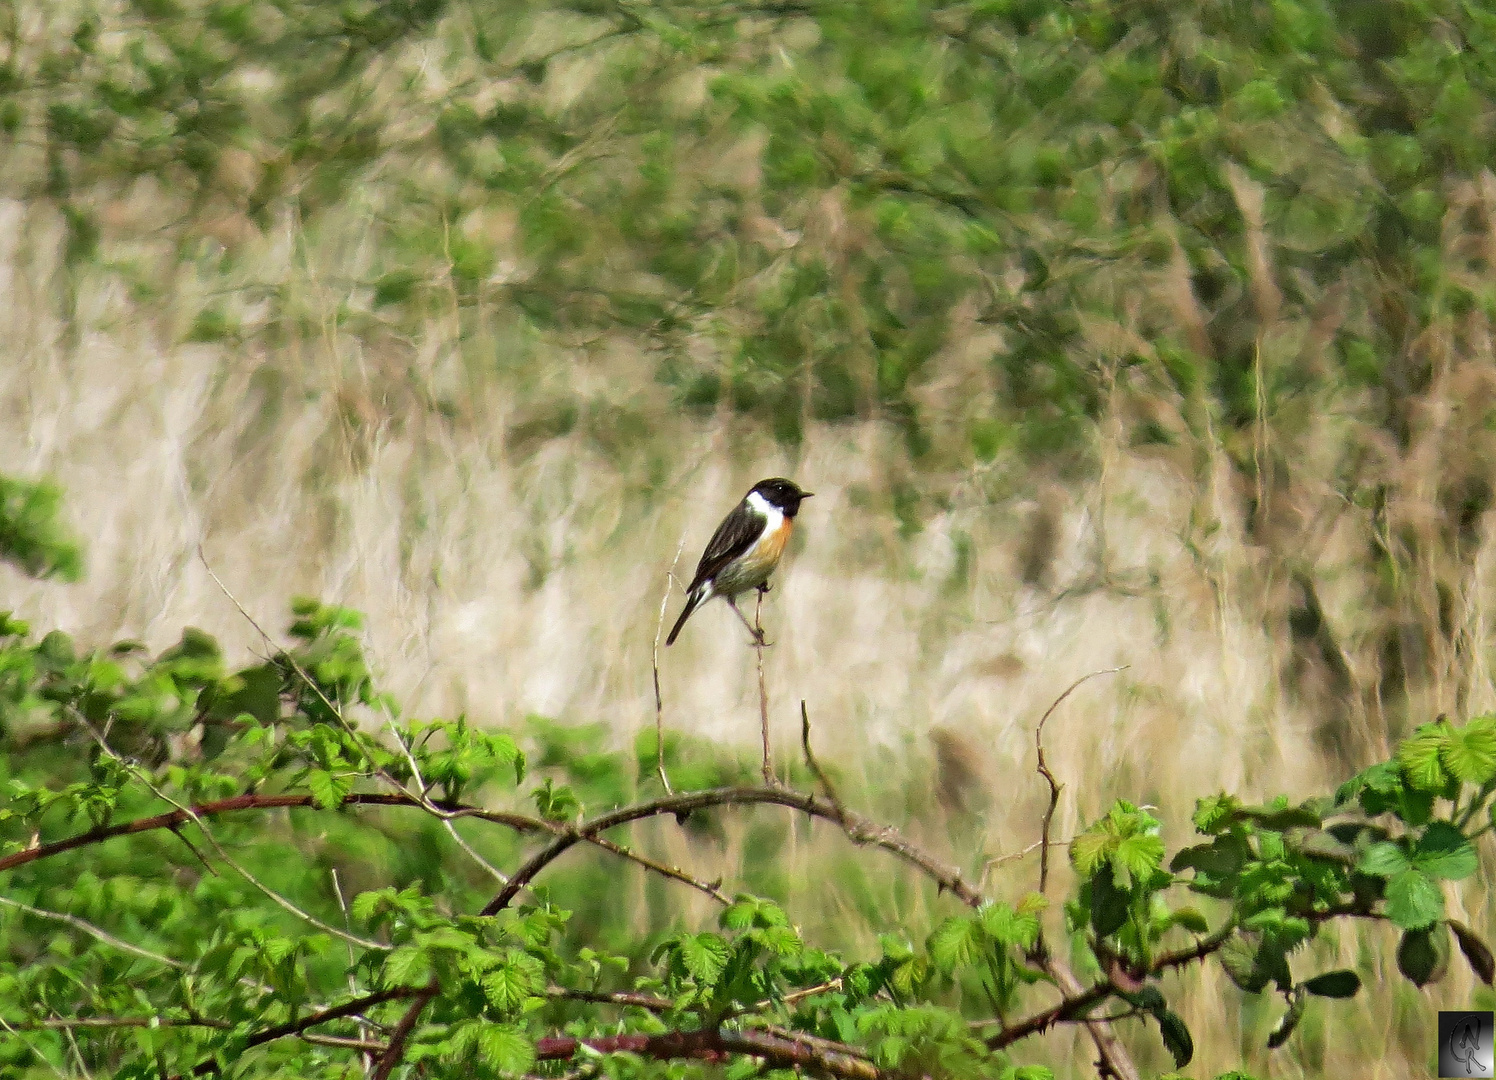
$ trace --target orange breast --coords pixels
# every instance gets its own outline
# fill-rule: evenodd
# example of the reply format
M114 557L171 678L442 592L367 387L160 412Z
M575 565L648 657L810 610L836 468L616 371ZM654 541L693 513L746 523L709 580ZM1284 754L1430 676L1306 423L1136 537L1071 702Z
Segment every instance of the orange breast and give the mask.
M792 530L791 521L786 518L776 530L767 534L733 566L718 575L716 579L717 592L735 594L755 588L767 580L783 554Z

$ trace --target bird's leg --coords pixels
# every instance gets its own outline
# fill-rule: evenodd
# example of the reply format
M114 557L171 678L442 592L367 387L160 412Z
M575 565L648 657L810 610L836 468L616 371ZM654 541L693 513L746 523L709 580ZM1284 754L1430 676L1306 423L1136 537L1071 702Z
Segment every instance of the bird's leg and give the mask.
M772 586L767 580L756 587L760 596L764 595L771 591Z
M761 628L757 628L751 623L737 605L734 596L724 596L729 605L745 626L753 637L756 646L766 647L772 644L767 641Z

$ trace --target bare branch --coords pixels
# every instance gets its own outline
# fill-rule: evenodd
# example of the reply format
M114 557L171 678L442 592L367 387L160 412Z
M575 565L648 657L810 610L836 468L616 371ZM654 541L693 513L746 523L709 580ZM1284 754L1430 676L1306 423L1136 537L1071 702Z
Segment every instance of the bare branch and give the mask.
M574 845L612 828L664 814L680 814L716 806L767 804L783 806L836 823L855 844L878 846L917 867L943 890L949 890L964 903L976 908L985 898L962 879L960 870L944 866L890 826L880 825L850 810L837 808L810 795L779 786L751 788L721 788L663 798L613 811L580 825L566 827L552 844L533 855L513 876L509 885L484 907L482 915L491 915L505 908L532 879Z
M663 702L660 679L659 656L660 639L663 631L669 597L676 580L674 572L684 547L686 536L684 531L667 576L666 588L662 596L651 655L654 695L657 744L657 774L667 795L674 794L666 771L663 733Z
M250 1036L243 1045L247 1049L288 1036L298 1036L309 1028L334 1020L352 1017L378 1005L391 1001L411 998L427 992L427 987L400 986L391 988L312 1013L297 1019L265 1029ZM208 1075L218 1071L220 1064L209 1058L195 1066L190 1075ZM171 1080L181 1080L180 1076Z
M0 872L77 848L121 836L178 826L191 821L193 816L208 817L230 812L282 808L319 808L311 795L287 795L245 795L193 805L189 814L185 808L124 823L96 828L65 839L16 852L0 858ZM438 803L442 808L459 816L469 816L507 826L523 832L546 832L557 831L550 824L528 816L451 803ZM356 793L345 796L341 805L375 805L419 807L420 803L413 796L378 793Z
M425 987L416 993L410 1005L392 1033L390 1040L370 1080L387 1080L403 1054L405 1043L418 1021L420 1014L439 989L438 983L434 979Z
M1050 798L1043 820L1040 844L1040 869L1039 892L1043 895L1047 889L1049 858L1049 834L1053 818L1058 802L1061 788L1047 764L1042 739L1043 730L1047 721L1060 705L1080 686L1091 679L1103 675L1116 673L1126 669L1128 664L1113 668L1092 672L1077 679L1059 695L1042 716L1036 728L1035 737L1039 772L1047 782L1050 789Z
M762 751L762 778L767 785L776 786L778 782L773 770L771 751L769 723L769 706L763 658L764 647L768 644L765 640L761 622L761 607L766 588L761 586L757 591L753 632L754 630L761 725Z

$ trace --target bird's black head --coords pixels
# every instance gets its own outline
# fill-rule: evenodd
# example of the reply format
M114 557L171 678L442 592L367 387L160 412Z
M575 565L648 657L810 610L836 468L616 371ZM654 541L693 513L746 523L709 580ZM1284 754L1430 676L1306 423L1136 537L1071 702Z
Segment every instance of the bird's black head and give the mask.
M792 481L784 478L770 478L758 482L751 490L750 494L757 493L772 505L779 509L788 517L793 518L798 511L802 499L811 497L813 493L804 491Z

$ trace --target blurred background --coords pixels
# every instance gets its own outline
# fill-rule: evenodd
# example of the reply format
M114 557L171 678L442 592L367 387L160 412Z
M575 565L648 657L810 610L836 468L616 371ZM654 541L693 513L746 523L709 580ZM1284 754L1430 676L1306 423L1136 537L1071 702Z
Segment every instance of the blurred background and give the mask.
M408 712L515 727L531 716L598 727L601 747L626 748L655 724L651 652L713 527L757 478L785 474L816 493L764 609L773 729L783 767L796 755L800 699L848 798L879 806L951 858L976 869L1035 840L1045 789L1033 770L1033 724L1076 677L1127 664L1077 691L1045 729L1051 764L1066 785L1055 827L1066 838L1118 795L1161 807L1171 848L1187 842L1193 798L1225 788L1249 798L1325 792L1441 711L1459 719L1490 709L1496 278L1496 17L1476 2L1320 0L651 3L476 0L68 0L0 6L0 471L58 480L87 557L82 581L39 583L0 567L4 607L94 645L134 637L158 650L196 624L248 655L265 645L197 557L268 630L281 628L295 593L364 611L370 659ZM1395 977L1269 1056L1262 1040L1274 1017L1209 970L1187 976L1180 1011L1197 1032L1200 1072L1245 1064L1259 1075L1425 1076L1430 1010L1473 1000L1463 968L1423 994ZM660 661L664 726L752 753L759 722L753 651L728 608L704 608ZM875 914L839 908L814 875L835 838L817 832L778 854L791 913L854 946L890 925L929 925L918 895L889 895ZM1450 911L1489 934L1490 862ZM992 870L995 895L1031 888L1032 866L1015 860ZM724 845L679 856L731 867L750 857L730 831ZM1342 958L1376 966L1347 934Z

